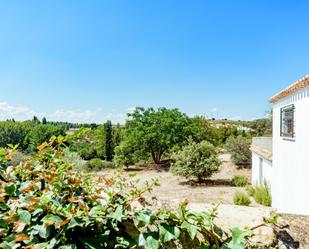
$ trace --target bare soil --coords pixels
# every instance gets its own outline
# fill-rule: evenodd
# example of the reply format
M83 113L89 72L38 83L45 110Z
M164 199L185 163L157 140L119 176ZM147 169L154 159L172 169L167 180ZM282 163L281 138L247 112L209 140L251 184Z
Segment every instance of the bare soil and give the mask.
M309 216L297 215L287 214L283 214L281 215L283 219L288 225L288 231L289 233L285 235L293 244L297 245L301 248L309 248Z
M136 173L136 178L141 179L141 183L152 178L157 178L160 182L160 186L155 188L153 192L145 196L149 197L154 197L161 201L170 201L176 204L186 199L190 203L199 203L216 204L220 203L225 204L233 204L233 197L235 192L240 191L245 191L245 189L240 187L231 187L231 180L234 175L243 175L247 177L250 182L251 180L251 169L247 168L239 168L231 162L229 154L222 154L221 159L222 163L218 172L213 175L210 179L198 184L194 179L176 176L169 172L167 168L158 166L150 165L147 167L136 167L130 168L128 172L132 173L132 172ZM252 200L252 206L260 206Z

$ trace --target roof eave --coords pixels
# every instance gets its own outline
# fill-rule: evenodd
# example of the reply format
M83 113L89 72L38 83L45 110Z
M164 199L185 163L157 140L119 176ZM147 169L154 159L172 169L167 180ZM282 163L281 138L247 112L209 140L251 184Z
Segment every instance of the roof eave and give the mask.
M299 80L283 90L277 94L271 97L268 101L273 104L277 102L281 99L289 95L290 94L294 93L294 92L307 86L309 86L309 75L306 75L305 77Z

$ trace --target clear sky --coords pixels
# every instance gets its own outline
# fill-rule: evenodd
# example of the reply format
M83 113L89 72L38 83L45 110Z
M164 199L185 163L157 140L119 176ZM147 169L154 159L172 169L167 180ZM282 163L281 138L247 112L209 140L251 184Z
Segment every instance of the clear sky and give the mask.
M189 115L202 114L214 117L241 119L252 119L264 116L269 107L267 101L269 97L305 75L309 73L309 1L231 0L182 0L130 1L125 0L109 1L48 0L44 1L1 1L0 6L0 119L10 118L21 119L29 118L35 114L40 117L45 116L49 119L87 122L102 122L109 118L115 122L124 120L126 112L136 106L178 108Z

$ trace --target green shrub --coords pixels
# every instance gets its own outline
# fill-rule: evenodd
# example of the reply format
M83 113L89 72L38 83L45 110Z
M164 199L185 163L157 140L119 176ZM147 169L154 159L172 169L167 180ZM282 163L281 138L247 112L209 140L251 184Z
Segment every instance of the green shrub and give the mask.
M79 151L80 156L85 160L90 160L97 157L97 153L96 148L92 145L87 145Z
M246 188L246 190L249 196L253 197L254 196L254 192L255 190L253 186L249 185L247 185Z
M231 153L231 158L233 162L237 165L247 165L251 163L251 156L252 152L250 151L251 141L245 137L239 136L235 137L231 136L227 139L225 146L225 149L229 152Z
M134 149L133 146L126 141L122 141L115 149L115 153L113 161L116 166L119 167L124 167L124 166L128 168L130 165L141 164L146 163L150 161L150 156L148 152L144 150L139 149L137 150Z
M98 184L99 177L91 176L71 170L72 165L63 161L63 154L59 149L62 145L62 137L40 148L40 152L35 154L24 163L18 165L11 171L2 170L7 161L8 151L0 148L0 177L1 189L0 198L5 201L1 202L0 223L1 238L0 243L0 248L53 248L57 249L108 248L137 248L144 249L177 248L189 249L204 248L245 248L245 241L250 234L247 229L243 231L237 228L232 229L233 236L225 235L220 227L215 225L216 209L206 212L200 213L189 211L185 202L178 206L177 211L162 209L154 211L142 206L138 209L134 208L137 200L143 199L143 194L149 191L156 185L156 181L148 182L140 188L136 188L137 182L115 175L106 178Z
M238 205L246 206L250 205L251 202L249 197L246 193L242 192L237 192L234 194L233 201L235 205Z
M11 157L9 161L8 162L8 166L14 166L12 167L16 166L22 162L26 161L26 160L30 157L25 154L19 151L16 151Z
M267 187L267 184L262 185L264 186L258 186L254 188L254 191L253 196L256 202L262 205L267 206L271 206L272 200L268 185Z
M86 171L86 161L82 159L78 153L70 150L69 148L65 148L64 150L63 148L63 160L67 163L71 164L73 169L79 171Z
M175 162L171 166L171 170L174 174L183 176L188 177L196 177L200 181L211 176L215 172L217 171L220 164L220 162L216 148L213 145L206 141L199 143L192 143L188 145L183 147L181 151L175 152L172 156L172 158Z
M246 176L239 175L235 175L232 179L231 184L233 185L231 186L240 187L244 187L248 185L248 180Z
M113 168L115 167L114 163L113 163L109 161L102 160L98 158L94 158L87 162L86 166L88 171L98 171L109 168Z

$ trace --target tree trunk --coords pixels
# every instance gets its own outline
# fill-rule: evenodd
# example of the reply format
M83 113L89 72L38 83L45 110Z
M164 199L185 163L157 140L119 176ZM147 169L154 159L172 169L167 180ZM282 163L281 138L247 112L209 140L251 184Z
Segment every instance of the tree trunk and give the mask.
M152 158L155 164L159 164L157 162L157 159L154 151L151 149L151 152Z
M152 158L155 164L160 164L161 163L161 159L162 153L161 152L159 153L154 152L151 148L151 152Z

